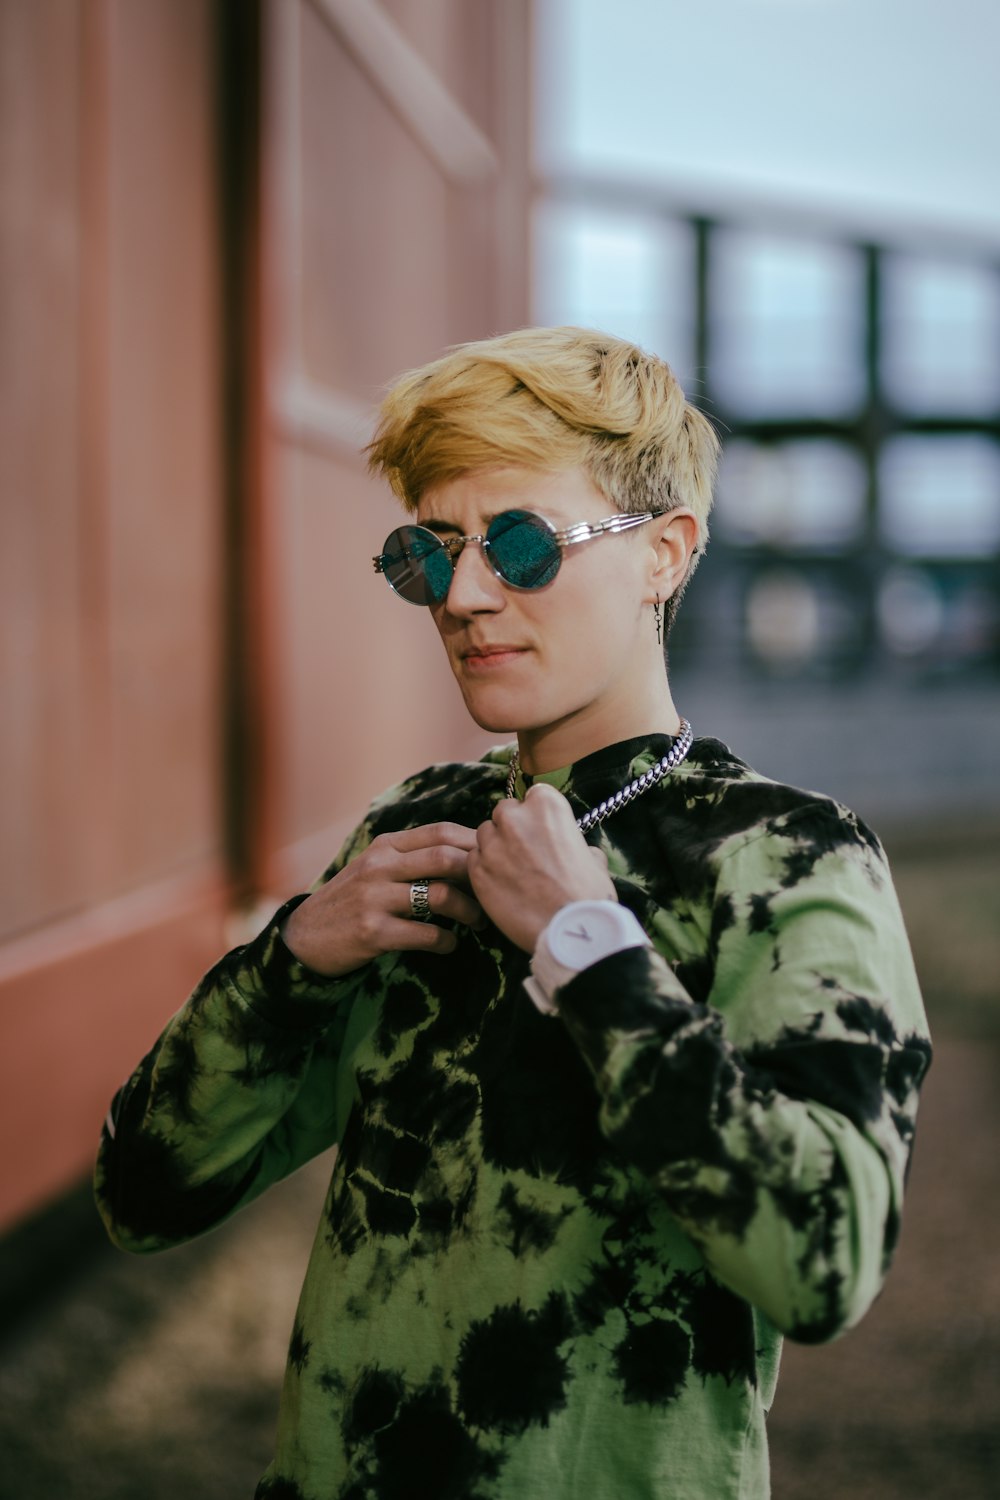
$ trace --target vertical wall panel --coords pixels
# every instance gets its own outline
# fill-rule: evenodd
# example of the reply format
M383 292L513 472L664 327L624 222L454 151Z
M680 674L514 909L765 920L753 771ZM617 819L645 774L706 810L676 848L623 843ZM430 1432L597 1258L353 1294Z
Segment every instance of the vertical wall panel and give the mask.
M386 362L399 350L405 365L424 359L450 325L448 271L453 250L448 241L449 188L400 121L308 4L301 6L301 85L297 149L302 188L298 324L303 370L323 384L371 403L394 370Z
M3 465L0 546L0 785L0 1098L5 1138L16 1140L0 1188L0 1226L36 1206L88 1169L110 1093L224 942L226 899L220 807L222 539L214 4L193 0L39 0L0 5L0 461Z
M366 477L361 453L365 423L390 378L456 343L526 321L527 82L528 6L519 0L505 7L438 0L380 6L396 32L368 51L345 6L298 0L267 6L269 79L266 101L270 155L265 233L271 270L268 368L280 372L278 409L268 408L264 424L262 597L270 601L270 658L277 666L267 697L275 708L257 730L268 747L260 803L272 812L256 877L261 884L284 888L314 874L375 792L432 759L474 754L494 739L470 724L430 620L392 598L369 561L401 514L384 487ZM434 143L433 120L443 95L455 112L456 142ZM483 170L464 171L460 141ZM357 6L361 22L373 8Z
M220 568L219 462L211 9L197 0L74 5L43 0L37 6L7 5L0 11L2 98L0 429L3 481L0 563L3 610L1 777L17 794L2 798L0 845L4 851L0 938L20 933L203 859L217 849Z
M110 369L109 618L113 720L110 751L115 845L109 895L202 861L218 850L221 551L218 328L211 7L198 0L128 0L115 6L110 63Z
M0 851L0 938L31 927L71 908L79 899L84 869L78 794L83 755L80 646L81 605L77 385L79 327L78 114L79 27L76 7L45 0L34 6L7 4L0 7L0 610L0 788Z

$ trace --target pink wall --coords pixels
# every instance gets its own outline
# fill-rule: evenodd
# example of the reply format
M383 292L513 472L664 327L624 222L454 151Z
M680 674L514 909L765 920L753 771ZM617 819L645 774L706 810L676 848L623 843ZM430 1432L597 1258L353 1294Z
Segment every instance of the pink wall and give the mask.
M412 618L372 573L369 559L396 518L392 501L366 477L358 451L381 384L444 346L526 321L528 0L481 8L453 0L396 0L377 11L345 1L36 0L0 8L0 299L0 446L4 476L0 534L0 785L0 1095L5 1139L0 1228L39 1207L87 1170L109 1095L207 964L226 946L235 907L260 897L277 899L314 875L373 794L426 760L479 750L426 620ZM219 115L230 109L229 145L220 156ZM233 200L231 172L250 188Z

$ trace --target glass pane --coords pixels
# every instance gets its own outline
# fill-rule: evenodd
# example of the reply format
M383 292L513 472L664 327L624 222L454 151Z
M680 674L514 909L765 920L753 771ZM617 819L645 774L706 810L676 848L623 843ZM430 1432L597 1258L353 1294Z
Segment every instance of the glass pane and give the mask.
M916 565L902 562L886 572L877 597L877 618L882 641L895 657L909 659L922 667L951 671L977 666L995 660L997 642L1000 637L1000 612L995 592L990 588L986 577L967 570L962 564Z
M844 246L744 231L718 231L713 244L713 378L720 402L750 416L843 413L864 400L862 260L856 251Z
M747 596L747 635L752 648L759 658L775 669L794 669L802 666L817 654L820 634L820 612L817 592L808 579L796 572L767 572L756 579Z
M887 395L896 405L922 411L988 413L1000 407L1000 276L992 267L962 262L934 261L899 255L886 258L883 303L883 379Z
M769 672L780 674L835 667L857 649L860 623L855 602L829 579L794 568L767 568L755 576L746 596L746 636L753 655Z
M925 652L935 645L941 635L945 619L945 607L941 591L933 577L924 571L905 566L899 566L887 571L878 590L876 613L882 639L893 655L915 656Z
M725 448L720 475L716 516L719 535L736 543L834 550L849 544L861 534L864 524L866 475L857 452L843 444L827 440L805 440L766 446L736 439Z
M1000 547L1000 447L988 439L974 436L903 436L886 443L881 470L880 532L888 545L901 554L919 556L978 556Z
M596 328L630 339L669 362L688 394L697 397L698 385L692 378L693 319L693 240L688 226L648 216L601 210L585 205L545 202L535 213L534 319L540 324L569 324Z

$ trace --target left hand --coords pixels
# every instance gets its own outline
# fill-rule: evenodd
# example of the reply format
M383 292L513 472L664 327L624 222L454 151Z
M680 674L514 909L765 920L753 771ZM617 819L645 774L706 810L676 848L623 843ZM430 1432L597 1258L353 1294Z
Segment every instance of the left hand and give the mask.
M477 828L477 847L469 852L467 869L475 896L489 917L511 941L527 952L533 952L539 936L554 914L569 902L580 900L618 900L603 852L587 845L566 798L552 787L540 782L529 789L523 801L503 800L494 809L492 818Z

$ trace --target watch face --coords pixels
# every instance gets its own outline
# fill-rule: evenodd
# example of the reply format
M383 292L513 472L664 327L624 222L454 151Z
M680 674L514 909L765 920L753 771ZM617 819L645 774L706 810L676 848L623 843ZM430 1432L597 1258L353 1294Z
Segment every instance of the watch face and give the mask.
M614 951L632 938L632 929L627 917L620 909L610 903L587 902L577 904L554 922L548 940L550 950L556 961L575 971L587 966L606 954Z

